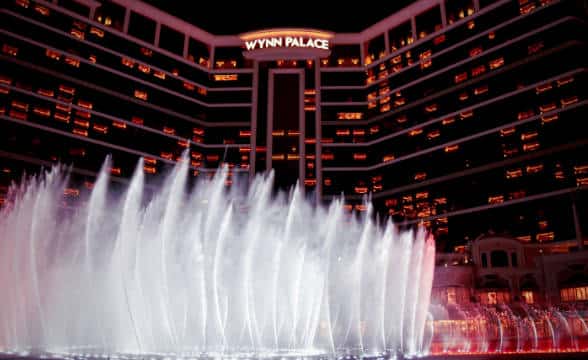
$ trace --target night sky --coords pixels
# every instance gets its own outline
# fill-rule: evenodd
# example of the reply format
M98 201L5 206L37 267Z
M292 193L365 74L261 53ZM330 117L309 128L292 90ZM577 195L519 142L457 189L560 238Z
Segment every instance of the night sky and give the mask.
M189 0L143 0L173 15L183 19L207 31L217 35L237 34L243 32L273 27L309 27L338 32L357 32L390 15L416 0L389 0L375 3L368 6L361 6L360 2L328 1L305 2L295 1L277 1L273 7L250 1L231 2L215 0L202 3L203 9L197 12L191 9L199 1ZM355 3L356 6L345 5Z

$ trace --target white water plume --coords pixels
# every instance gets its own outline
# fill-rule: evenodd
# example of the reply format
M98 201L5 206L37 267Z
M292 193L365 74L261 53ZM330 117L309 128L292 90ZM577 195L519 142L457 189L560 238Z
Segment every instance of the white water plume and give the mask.
M422 354L434 263L434 242L422 231L398 232L392 223L376 224L370 215L350 216L339 199L326 207L310 204L296 186L289 194L273 194L272 175L257 176L246 189L235 186L229 191L225 185L226 171L220 168L213 180L199 181L194 187L188 186L188 161L179 162L153 194L146 196L142 160L124 192L110 190L107 160L90 194L82 194L75 208L63 208L62 201L69 174L60 166L11 188L8 204L0 213L0 348L18 352L63 353L191 354L379 354L385 352L413 355Z

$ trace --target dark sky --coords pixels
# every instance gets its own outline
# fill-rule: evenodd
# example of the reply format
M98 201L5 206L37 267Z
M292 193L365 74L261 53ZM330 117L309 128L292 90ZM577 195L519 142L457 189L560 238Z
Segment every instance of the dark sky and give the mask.
M251 1L238 1L214 0L203 2L196 0L143 0L173 15L183 19L207 31L217 35L236 34L243 32L273 27L309 27L338 32L357 32L401 9L416 0L389 0L372 3L367 6L361 6L361 0L316 1L276 1L273 7ZM199 10L192 10L189 6L196 6L201 3L203 7ZM315 8L314 3L320 6Z

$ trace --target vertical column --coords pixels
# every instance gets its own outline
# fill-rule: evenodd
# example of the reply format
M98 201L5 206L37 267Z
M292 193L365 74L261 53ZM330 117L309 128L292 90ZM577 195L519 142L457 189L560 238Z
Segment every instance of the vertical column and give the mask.
M267 109L266 142L266 171L270 170L272 166L272 149L273 141L272 137L273 127L273 122L274 94L274 71L273 69L269 71L268 82Z
M360 61L362 66L365 66L365 44L366 43L362 42L360 44Z
M215 47L213 46L211 46L210 53L210 64L209 68L214 69L215 65Z
M559 267L557 263L551 262L545 263L547 262L543 261L543 267L546 278L547 305L558 303L560 299L560 295L559 288L557 280L556 275L561 268Z
M572 197L572 211L574 222L575 232L578 248L579 250L583 250L584 245L583 242L581 230L579 217L577 209L575 197L573 195Z
M415 41L418 39L417 34L416 21L416 17L412 16L414 17L411 17L411 28L413 41Z
M299 133L298 137L299 163L299 187L303 194L305 189L304 180L306 176L305 165L305 144L304 140L306 131L306 116L304 108L305 73L303 69L299 75Z
M252 95L251 106L251 119L250 156L250 179L255 175L256 153L257 126L257 115L259 80L259 64L256 59L253 63Z
M446 5L445 0L441 0L440 3L440 9L442 24L444 28L447 24L447 20Z
M474 6L474 11L477 12L480 10L480 5L479 0L473 0Z
M539 272L540 279L537 280L544 286L540 286L540 290L541 288L543 290L541 295L545 301L546 302L550 301L551 295L550 287L550 283L545 270L545 263L542 251L540 250L541 251L540 255L535 261L537 262L540 274Z
M154 44L157 48L159 45L161 29L161 23L157 22L156 24L155 35Z
M387 30L384 31L385 50L384 52L386 55L390 53L390 48L389 31Z
M315 87L316 91L315 98L316 109L315 114L315 152L316 178L317 182L316 189L316 198L317 204L320 202L322 195L323 180L322 167L322 145L321 147L322 129L321 122L322 122L321 99L321 85L320 60L318 57L315 61ZM362 64L363 62L363 54L362 56Z
M189 44L189 39L190 39L188 35L186 34L184 34L184 38L183 53L182 53L184 58L186 59L188 58Z
M125 13L123 25L123 31L124 33L128 33L129 26L130 20L131 11L129 8L125 8Z
M520 301L524 301L521 297L522 294L520 290L520 285L518 277L516 271L513 270L510 278L509 281L511 285L511 300L515 301L513 300L516 296ZM511 267L512 269L512 265L511 263ZM510 264L510 259L509 262Z

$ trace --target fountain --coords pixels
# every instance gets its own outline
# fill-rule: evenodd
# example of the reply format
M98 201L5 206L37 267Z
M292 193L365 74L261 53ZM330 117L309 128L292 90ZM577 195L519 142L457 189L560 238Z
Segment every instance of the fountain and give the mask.
M299 189L273 195L271 174L254 178L249 187L225 187L226 169L220 169L213 178L188 187L188 161L180 161L156 190L147 194L141 159L125 191L114 191L109 184L110 161L106 161L91 191L79 194L75 206L65 206L62 198L68 182L68 171L59 165L10 189L9 202L0 212L0 352L41 357L82 358L186 357L195 358L240 357L289 357L344 358L392 356L409 357L425 353L431 340L426 327L434 263L434 242L421 230L399 233L391 223L377 224L368 213L360 216L346 214L340 199L323 208L307 202Z
M532 305L522 303L487 306L477 304L444 306L440 304L431 304L430 311L431 319L427 325L434 328L428 331L433 335L429 349L430 355L465 354L473 355L506 354L517 354L574 353L584 356L588 349L588 325L585 320L588 316L588 309L584 306L571 304L554 306ZM449 311L455 314L449 316Z

